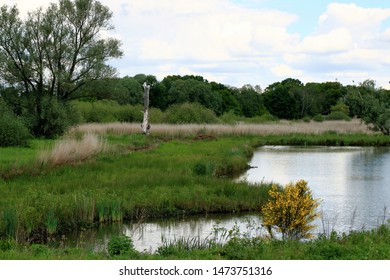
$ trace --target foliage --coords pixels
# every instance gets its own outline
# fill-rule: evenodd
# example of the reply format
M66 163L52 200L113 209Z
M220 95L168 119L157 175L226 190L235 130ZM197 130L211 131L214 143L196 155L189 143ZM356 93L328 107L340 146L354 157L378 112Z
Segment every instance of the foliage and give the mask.
M83 87L77 91L76 98L86 101L107 100L114 101L122 105L128 104L135 105L139 105L143 103L143 91L142 87L135 78L129 77L128 76L121 78L108 78L97 80L92 81L88 83Z
M273 115L279 118L284 119L297 119L300 115L299 108L298 99L293 96L297 93L297 89L302 87L302 83L298 80L290 79L286 79L286 80L269 85L266 89L264 95L264 104L269 112Z
M320 114L318 114L314 116L313 119L315 122L323 122L324 120L324 116Z
M0 99L0 147L15 146L26 146L31 138L31 135L26 127L21 120L14 115Z
M333 111L335 112L331 112L329 115L325 116L325 119L328 120L332 121L337 120L341 120L350 121L351 119L348 115L341 111Z
M209 109L204 108L202 105L195 103L186 103L174 105L167 109L164 120L164 122L168 123L177 124L187 124L194 123L198 124L211 123L217 123L217 118L214 112Z
M390 93L387 93L388 97L388 102L380 98L376 98L372 96L368 96L364 98L364 107L363 114L362 118L365 123L370 125L373 130L382 132L385 135L390 135Z
M109 241L107 246L107 250L110 256L117 256L126 253L135 251L132 239L128 236L124 235L119 235L115 236L112 236Z
M24 121L30 132L36 137L43 136L47 138L54 138L61 135L71 126L79 122L80 117L73 107L67 104L65 104L57 100L57 98L46 95L47 96L36 96L32 95L26 97L23 104L23 109L21 117Z
M344 103L343 101L339 101L339 102L330 108L330 114L326 116L326 120L344 120L348 121L352 119L349 116L350 113L349 106Z
M29 13L25 20L20 19L17 7L2 6L0 16L0 53L2 57L0 70L1 77L11 84L21 88L27 94L35 93L42 95L46 90L50 96L56 96L61 100L68 100L74 92L88 81L94 80L113 75L113 69L105 64L108 59L121 57L122 53L119 48L120 42L116 39L100 37L101 32L113 29L111 22L112 14L107 7L103 6L100 2L93 0L61 0L57 3L51 3L46 10L40 9Z
M3 5L0 11L0 79L12 88L17 90L17 95L8 95L12 110L23 118L31 133L36 136L53 137L63 133L68 126L70 118L65 117L71 112L65 107L65 102L77 96L77 91L91 81L114 76L115 70L106 64L107 60L120 57L122 54L119 41L106 36L102 37L101 33L113 29L111 22L112 14L109 9L95 0L59 0L58 4L52 2L46 10L40 9L28 13L26 19L22 19L16 6L11 7Z
M339 101L336 105L332 106L331 107L331 112L341 112L345 114L345 115L349 115L350 111L349 110L349 106L344 103L345 102Z
M276 227L277 230L282 233L283 239L294 239L309 238L313 236L309 232L314 226L309 224L316 218L319 217L319 213L315 212L319 204L318 199L313 199L312 194L307 185L307 181L301 180L293 184L294 183L287 184L281 191L275 184L269 192L271 199L267 204L262 207L263 220L264 224L272 235L272 227Z

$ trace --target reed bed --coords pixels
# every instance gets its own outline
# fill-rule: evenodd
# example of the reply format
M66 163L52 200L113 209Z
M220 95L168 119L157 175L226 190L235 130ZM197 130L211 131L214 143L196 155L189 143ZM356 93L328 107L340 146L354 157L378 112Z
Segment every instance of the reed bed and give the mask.
M253 124L246 124L242 123L233 125L219 124L188 124L182 125L160 124L152 125L151 134L170 136L189 136L199 134L224 135L235 135L239 136L250 135L284 135L297 133L304 134L322 134L328 132L332 132L344 134L357 134L359 133L370 134L374 133L368 127L359 120L355 119L349 121L345 121L303 122L294 122L282 121L275 123ZM72 133L81 132L81 133L112 134L122 135L140 133L141 131L140 125L136 123L87 123L74 128L70 132Z
M46 164L56 166L67 164L72 164L82 162L95 156L107 149L107 145L101 138L94 134L88 132L83 135L81 139L62 139L57 141L52 149L43 151L38 155L38 163L42 164Z

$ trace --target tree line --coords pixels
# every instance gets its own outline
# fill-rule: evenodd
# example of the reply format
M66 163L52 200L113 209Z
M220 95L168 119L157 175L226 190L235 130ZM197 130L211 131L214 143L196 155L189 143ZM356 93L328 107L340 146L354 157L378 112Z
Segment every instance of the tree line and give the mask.
M40 9L29 12L25 19L21 18L17 6L3 5L0 9L0 141L4 146L15 135L38 137L54 137L60 135L70 126L79 122L77 109L71 102L77 100L88 102L103 100L110 100L124 106L129 105L135 106L143 103L143 82L150 84L150 106L164 112L175 106L182 104L197 104L196 110L206 109L217 117L229 114L246 118L255 118L259 116L270 116L281 119L321 118L336 119L357 116L385 135L390 135L390 94L388 90L377 88L374 81L368 80L356 85L345 86L337 82L311 83L304 84L299 80L291 78L270 85L263 89L259 86L245 85L239 88L207 80L201 76L188 75L184 76L174 75L168 76L159 81L154 75L140 74L118 78L116 70L107 63L111 59L120 58L123 54L120 41L105 34L114 28L111 22L112 12L97 0L60 0L56 3L51 3L46 10ZM188 112L195 107L186 107Z

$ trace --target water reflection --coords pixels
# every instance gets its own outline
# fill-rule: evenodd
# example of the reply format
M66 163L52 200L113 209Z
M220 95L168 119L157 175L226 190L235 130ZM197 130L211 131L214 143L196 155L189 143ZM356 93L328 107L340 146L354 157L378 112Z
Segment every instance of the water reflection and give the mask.
M170 219L155 221L151 221L140 224L135 223L129 224L118 224L103 226L96 229L79 232L67 237L66 245L71 246L89 246L98 251L103 251L112 235L125 234L132 238L135 248L139 251L153 252L166 241L169 242L183 238L190 240L197 237L201 240L215 240L221 243L226 242L226 232L234 228L238 229L240 233L250 236L258 236L265 233L260 226L261 224L261 219L257 213L242 215L212 215L193 217L182 219Z
M267 146L259 149L254 155L250 162L250 166L258 166L250 170L240 178L252 182L276 182L284 185L292 181L303 179L308 181L315 197L322 199L321 208L324 214L322 221L316 221L320 229L324 222L331 225L334 230L344 232L351 230L367 229L376 227L383 222L386 209L390 204L390 149L386 148L336 147L284 147Z

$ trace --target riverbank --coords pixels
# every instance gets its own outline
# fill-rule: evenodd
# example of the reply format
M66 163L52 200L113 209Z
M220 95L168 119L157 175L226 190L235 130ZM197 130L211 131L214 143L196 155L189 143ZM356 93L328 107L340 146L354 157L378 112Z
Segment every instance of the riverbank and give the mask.
M202 240L182 240L175 243L163 245L155 253L134 251L128 244L127 239L122 236L117 236L113 238L116 242L114 247L121 249L120 254L110 254L109 245L106 250L97 251L92 248L83 246L55 248L40 244L34 244L27 246L18 245L10 241L0 240L0 259L7 260L177 260L295 260L390 260L390 225L383 225L378 228L370 231L353 232L341 235L333 233L329 236L324 236L307 242L272 240L265 238L235 238L224 244L215 244Z
M234 182L228 177L248 168L247 163L255 147L262 145L331 145L390 146L390 137L369 133L343 133L332 130L324 133L291 133L276 135L272 133L226 132L225 128L220 130L206 126L196 127L190 126L191 130L186 130L181 126L170 126L168 130L159 130L155 128L149 136L106 128L99 132L95 129L85 130L81 128L73 131L58 144L51 142L37 142L30 148L7 148L7 160L0 159L0 208L1 212L0 229L0 238L5 258L16 258L20 249L28 255L38 250L50 252L55 250L39 244L55 239L59 240L69 232L97 226L101 224L135 221L142 222L151 218L180 217L196 214L213 213L234 213L259 210L268 197L269 184L254 186L246 182ZM98 134L97 141L100 141L97 150L86 157L82 157L72 149L65 153L51 153L52 149L66 149L70 144L83 147L83 151L92 145L82 146L83 134L92 132ZM103 253L99 254L80 248L66 248L65 250L79 253L81 258L111 258ZM12 153L20 157L12 163ZM78 155L70 160L65 155ZM70 253L70 258L80 258ZM42 152L47 148L50 152Z

